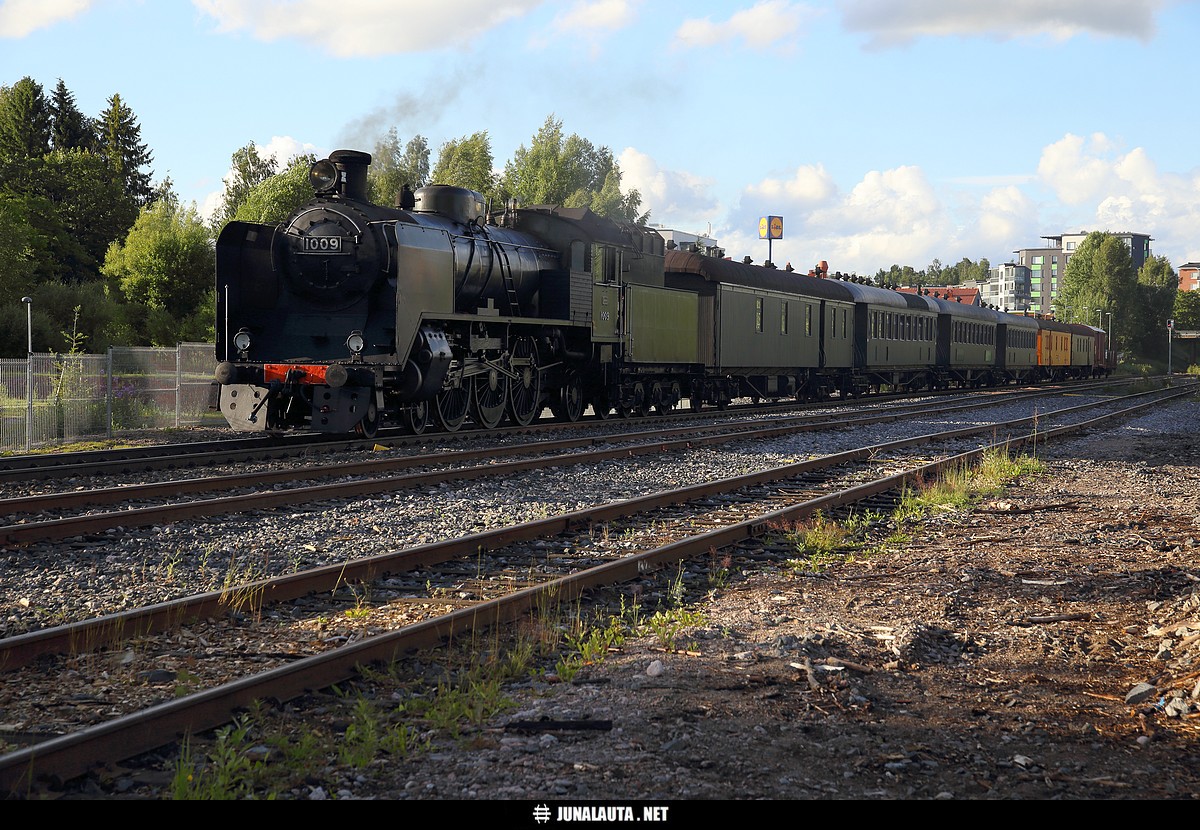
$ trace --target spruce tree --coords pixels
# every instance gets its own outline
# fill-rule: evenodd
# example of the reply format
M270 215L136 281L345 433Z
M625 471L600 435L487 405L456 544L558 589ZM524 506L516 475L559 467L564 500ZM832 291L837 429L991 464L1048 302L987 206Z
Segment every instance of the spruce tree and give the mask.
M13 164L41 158L50 150L51 132L51 110L40 85L27 75L10 88L0 90L0 162Z
M73 95L60 77L51 98L50 109L52 117L51 142L54 149L59 150L83 149L92 150L95 144L94 129L90 120L78 109Z
M108 107L99 118L98 140L101 153L106 157L118 180L122 182L125 194L139 207L147 205L152 199L151 173L142 169L151 163L152 155L141 139L140 126L131 109L125 105L118 93L109 98Z

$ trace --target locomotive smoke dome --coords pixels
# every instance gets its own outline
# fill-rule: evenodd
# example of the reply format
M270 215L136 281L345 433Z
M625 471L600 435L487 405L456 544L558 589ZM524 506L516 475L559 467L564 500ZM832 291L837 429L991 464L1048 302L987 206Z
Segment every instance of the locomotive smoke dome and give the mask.
M231 221L217 238L217 379L221 412L235 429L246 431L306 430L374 434L381 425L400 425L417 434L431 427L454 431L469 421L490 430L506 420L527 425L548 407L561 420L576 421L588 406L601 418L666 412L687 399L693 408L725 405L734 398L846 398L877 391L980 386L1107 374L1112 363L1104 331L1065 324L832 278L822 260L810 275L712 257L696 251L669 250L653 229L611 221L583 208L540 206L506 211L501 225L489 224L480 193L435 183L403 195L397 208L367 201L368 152L338 150L309 169L314 196L278 226Z

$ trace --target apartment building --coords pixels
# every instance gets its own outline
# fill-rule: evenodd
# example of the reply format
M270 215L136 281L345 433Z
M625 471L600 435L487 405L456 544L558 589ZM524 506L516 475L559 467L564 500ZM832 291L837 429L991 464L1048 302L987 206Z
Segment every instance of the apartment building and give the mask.
M1016 251L1016 265L1028 268L1029 276L1030 300L1028 310L1034 313L1048 314L1052 312L1059 292L1060 283L1070 257L1088 235L1089 231L1042 237L1049 245L1039 248L1021 249ZM1151 256L1150 244L1152 239L1149 235L1129 232L1108 232L1110 236L1120 239L1130 251L1131 261L1135 272L1142 267Z
M990 269L987 280L974 281L968 284L979 290L981 302L1003 311L1017 313L1031 310L1031 272L1029 267L1011 262Z
M1179 279L1179 290L1184 291L1196 291L1200 290L1200 262L1188 262L1181 266L1177 272Z

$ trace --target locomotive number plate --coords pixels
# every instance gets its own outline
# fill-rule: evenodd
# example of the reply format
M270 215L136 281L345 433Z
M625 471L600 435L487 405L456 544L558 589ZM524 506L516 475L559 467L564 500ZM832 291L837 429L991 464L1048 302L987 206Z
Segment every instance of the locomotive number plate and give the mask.
M301 251L305 253L341 253L343 250L343 238L334 236L311 236L300 238L301 246Z

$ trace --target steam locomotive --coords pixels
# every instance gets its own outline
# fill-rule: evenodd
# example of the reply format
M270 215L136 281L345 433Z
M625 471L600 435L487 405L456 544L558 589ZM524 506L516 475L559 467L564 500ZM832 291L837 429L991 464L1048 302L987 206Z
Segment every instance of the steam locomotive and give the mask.
M731 261L717 253L669 248L656 230L599 217L588 209L553 206L509 207L489 218L480 193L443 184L402 191L391 208L367 200L368 153L340 149L312 166L309 177L315 195L278 226L231 221L220 233L216 248L218 396L220 410L234 430L352 432L373 436L382 424L400 424L417 434L434 427L454 432L469 421L488 430L506 421L527 425L549 408L560 420L577 421L589 405L599 418L664 412L681 404L722 407L737 397L756 399L850 397L885 388L915 390L1099 376L1111 369L1103 330L952 302L923 292L904 293L818 272L813 276Z

